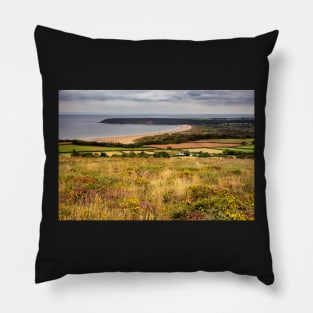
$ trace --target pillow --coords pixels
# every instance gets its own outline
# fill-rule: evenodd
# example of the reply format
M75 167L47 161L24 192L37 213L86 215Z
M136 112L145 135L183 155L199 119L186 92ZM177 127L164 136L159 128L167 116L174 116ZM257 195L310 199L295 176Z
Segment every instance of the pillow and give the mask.
M44 173L44 184L39 249L36 262L36 283L57 279L67 274L113 271L131 271L154 272L227 271L254 276L269 286L274 280L269 242L269 235L266 211L264 170L265 106L269 65L267 56L272 52L279 31L273 31L256 37L203 41L171 40L146 40L140 41L87 38L37 25L35 36L43 88L43 116L46 159Z

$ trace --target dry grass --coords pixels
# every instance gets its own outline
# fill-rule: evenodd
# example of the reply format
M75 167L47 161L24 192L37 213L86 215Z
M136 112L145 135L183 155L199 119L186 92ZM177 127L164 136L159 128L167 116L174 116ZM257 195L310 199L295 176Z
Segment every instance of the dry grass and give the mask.
M223 153L223 150L212 149L208 148L189 148L191 149L186 149L187 151L192 152L200 152L214 154L219 154Z
M254 161L250 159L208 158L124 158L86 158L74 157L68 158L60 156L59 165L59 220L66 220L254 220Z

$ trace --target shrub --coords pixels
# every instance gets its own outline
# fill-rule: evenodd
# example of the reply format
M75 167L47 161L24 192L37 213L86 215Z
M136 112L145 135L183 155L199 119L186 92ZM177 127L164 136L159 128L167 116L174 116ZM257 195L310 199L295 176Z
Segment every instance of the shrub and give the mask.
M83 157L94 157L93 153L89 152L85 152L80 155Z
M233 156L237 154L238 153L233 150L225 149L227 150L223 150L223 154L228 155L233 155Z
M175 207L171 208L170 213L170 218L175 219L187 219L189 214L188 209L186 207L178 206L179 207Z
M71 155L71 156L76 157L76 156L80 156L80 153L74 149L73 148Z
M142 151L136 155L143 158L149 158L147 157L151 156L143 151Z
M202 153L202 150L200 154L199 152L199 157L207 157L212 156L207 152Z
M214 199L199 199L193 206L193 207L196 211L205 212L212 209L214 206Z
M167 152L163 151L155 153L154 154L153 156L157 158L169 158L170 156Z
M206 185L201 185L197 186L197 185L195 186L190 186L189 189L190 195L193 200L200 200L198 199L208 198L210 195L215 194L215 191L213 187Z

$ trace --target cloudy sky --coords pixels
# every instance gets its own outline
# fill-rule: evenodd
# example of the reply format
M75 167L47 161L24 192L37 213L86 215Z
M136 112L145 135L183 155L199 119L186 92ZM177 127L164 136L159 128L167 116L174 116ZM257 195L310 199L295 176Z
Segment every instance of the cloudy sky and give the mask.
M254 114L254 90L59 90L59 113L112 114L211 114Z

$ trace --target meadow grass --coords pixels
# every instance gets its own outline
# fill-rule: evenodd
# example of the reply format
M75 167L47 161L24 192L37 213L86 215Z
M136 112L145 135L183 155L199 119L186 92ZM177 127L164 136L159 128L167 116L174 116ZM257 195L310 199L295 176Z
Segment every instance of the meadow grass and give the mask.
M247 139L239 138L227 138L223 139L205 139L193 141L194 142L206 142L223 143L237 143L239 144L243 142L252 144L251 143L254 141L254 138L245 138Z
M227 150L232 151L249 152L254 152L254 145L250 145L246 146L240 145L242 146L234 147L226 147L228 148L222 147L218 147L215 149L220 150Z
M94 146L90 146L78 145L70 143L66 143L61 142L60 144L59 142L59 153L72 153L73 150L76 150L78 152L97 152L116 151L129 151L136 150L136 151L155 150L152 148L142 148L138 147L134 149L133 148L115 147L108 147Z
M254 160L250 159L214 158L175 157L171 158L103 158L62 157L60 154L59 161L59 220L227 220L254 220Z

